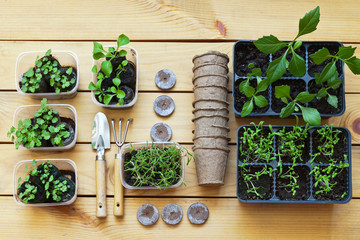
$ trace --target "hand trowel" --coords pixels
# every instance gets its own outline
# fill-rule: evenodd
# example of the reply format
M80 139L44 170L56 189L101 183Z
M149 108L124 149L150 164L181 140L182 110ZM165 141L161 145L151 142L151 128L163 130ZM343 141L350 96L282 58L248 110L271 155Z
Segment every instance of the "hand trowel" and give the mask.
M99 111L95 116L93 124L92 131L91 144L92 148L97 150L96 162L96 167L95 171L96 175L96 200L97 204L96 211L96 217L106 217L107 213L106 206L106 162L104 157L105 149L110 149L110 133L109 124L105 114Z

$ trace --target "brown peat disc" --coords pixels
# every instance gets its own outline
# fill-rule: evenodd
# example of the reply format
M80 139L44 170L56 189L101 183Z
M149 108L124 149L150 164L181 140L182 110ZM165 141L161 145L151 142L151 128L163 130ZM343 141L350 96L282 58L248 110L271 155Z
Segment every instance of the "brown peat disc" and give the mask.
M202 224L206 222L209 216L209 211L206 205L203 204L199 202L195 203L193 203L188 209L187 214L189 221L193 224Z
M166 95L161 95L155 99L153 106L155 113L159 115L160 116L168 116L172 114L175 108L175 104L172 98Z
M176 204L172 203L168 204L162 209L161 216L164 222L170 225L175 225L179 223L182 219L183 215L183 212L180 206Z
M167 142L171 139L172 135L172 131L171 129L167 124L163 123L156 123L152 128L150 133L151 137L154 142Z
M175 85L176 81L176 77L174 73L171 70L167 69L163 69L158 72L157 73L155 77L155 83L157 87L163 90L168 90L172 88Z
M152 225L156 223L159 217L159 214L158 210L154 205L150 204L145 204L141 206L140 206L137 212L137 218L140 223L147 226Z

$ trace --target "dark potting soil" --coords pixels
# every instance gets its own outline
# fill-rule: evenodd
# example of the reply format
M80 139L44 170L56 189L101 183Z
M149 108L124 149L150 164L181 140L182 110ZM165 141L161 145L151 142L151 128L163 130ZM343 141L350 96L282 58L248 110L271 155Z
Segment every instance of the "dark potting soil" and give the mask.
M236 111L240 112L241 113L243 106L246 102L250 100L244 93L240 93L239 86L241 82L245 80L246 79L238 79L235 83L235 97L234 104ZM254 108L252 112L257 113L265 113L269 108L269 104L266 106L262 108L258 107L253 101L254 107ZM261 95L263 96L267 99L268 103L270 98L269 95L269 87L267 90L260 93L257 95ZM252 79L248 84L256 89L257 85L257 83L256 79Z
M295 52L299 55L306 61L306 50L304 46L301 46L301 47L295 50ZM275 60L284 54L287 48L284 48L273 54L272 59L273 62ZM285 74L282 76L287 77L295 77L287 70ZM290 62L292 58L292 54L291 53L287 55L286 59ZM301 75L300 77L302 77Z
M252 71L248 68L248 64L253 63L254 63L255 67L256 68L260 68L262 71L262 76L266 75L265 71L269 65L270 58L269 55L263 53L259 51L253 43L245 44L246 43L241 43L236 45L235 50L235 73L240 77L246 77L248 72L249 73Z
M302 155L301 160L303 161L296 161L296 163L305 163L309 160L310 146L309 140L310 136L310 133L308 133L308 137L304 140L298 139L292 142L297 146L302 145L304 145L304 148L302 148ZM282 163L293 163L293 160L291 155L292 154L288 153L292 151L281 151L283 152L279 152L284 155L280 157L282 158L281 159ZM277 136L276 137L276 151L278 154L279 150L279 147L282 143L284 141ZM288 132L292 131L293 128L291 127L286 127L285 129L287 133ZM279 161L279 156L277 160Z
M119 77L121 80L122 84L124 84L130 87L135 88L136 78L136 73L134 64L130 62L128 62L128 64L124 67L125 69L126 70L120 73L119 72Z
M294 196L292 192L291 191L291 187L287 186L290 182L290 181L289 177L287 177L283 178L277 175L276 178L276 196L281 200L305 200L309 198L310 194L310 180L309 173L310 171L308 167L304 166L295 166L294 169L296 173L296 176L298 176L297 181L299 188L296 189L296 192ZM283 166L283 172L282 176L286 175L286 173L289 169L289 166Z
M125 165L131 161L131 160L133 156L134 156L137 154L137 150L132 150L134 151L125 153L124 166L124 174L125 182L131 186L134 186L135 182L134 178L133 180L132 178L133 176L130 171L125 171L131 167ZM161 175L156 173L154 178L157 180L161 180L162 176ZM180 169L176 169L177 173L177 175L181 175ZM178 181L179 180L175 181L175 178L172 184L176 184ZM161 169L154 169L154 171L161 171ZM145 176L145 172L140 172L140 174L144 174ZM141 185L144 186L151 186L149 185ZM149 160L146 160L147 164Z
M325 60L322 64L318 65L315 64L310 57L311 54L316 53L316 52L324 47L326 47L329 51L331 55L335 55L338 51L338 47L326 45L326 44L321 46L315 45L309 46L308 51L308 74L312 77L314 77L314 73L321 73L321 72L328 63L331 62L331 59L329 59ZM340 61L337 61L336 66L338 72L340 77L342 72L341 69L341 65Z
M315 98L310 102L309 103L309 107L316 108L319 112L321 114L336 114L341 112L342 106L340 97L342 97L341 92L341 86L340 88L334 89L331 88L326 91L330 94L338 97L338 108L335 108L327 102L328 96L326 96L320 99ZM308 88L310 93L314 94L319 92L318 91L323 87L321 85L317 84L316 84L315 80L311 80L308 84Z
M253 141L260 144L261 139L266 138L271 131L268 129L264 128L263 131L256 134L256 139ZM255 157L252 154L244 156L241 156L240 152L238 152L239 160L242 162L252 163L256 163L256 161L254 161ZM239 138L238 141L239 145L241 145L244 153L246 153L246 152L248 149L249 148L247 144L243 144L241 140ZM242 127L239 131L238 136L241 137L243 136L245 131ZM259 163L266 163L266 160L258 162ZM237 150L240 151L240 148ZM255 148L254 151L256 150ZM246 157L247 156L249 157Z
M271 84L272 86L272 110L277 113L280 113L282 108L286 106L286 105L282 100L275 97L275 87L278 86L285 85L289 85L290 87L290 95L293 99L301 92L305 91L306 89L306 85L304 81L300 79L281 79ZM302 105L304 105L302 103L298 103Z
M345 133L340 130L341 132L338 136L340 139L334 148L334 153L332 157L336 160L336 163L343 162L344 162L344 154L348 154L346 150L346 137ZM313 154L317 153L319 152L318 147L322 148L322 146L326 143L323 141L321 141L321 135L315 130L312 134L312 148ZM316 157L314 161L316 163L325 163L325 164L329 163L329 157L323 155L319 155L321 156Z
M347 177L348 171L348 169L343 169L343 171L337 176L332 180L330 182L331 184L335 183L337 184L333 186L333 190L327 193L322 193L316 194L316 192L320 190L319 187L317 187L313 186L313 197L317 200L329 201L333 200L342 200L346 198L348 196L340 197L342 196L344 192L349 193ZM314 177L313 179L313 185L315 182ZM320 167L320 169L326 168L324 167Z
M263 197L261 198L253 193L248 193L247 190L250 189L250 185L248 189L248 187L242 175L241 176L241 171L242 170L238 169L239 173L239 180L238 178L239 188L238 193L240 198L246 200L267 200L271 198L273 194L273 177L264 174L260 176L258 182L255 178L253 182L253 183L255 187L259 187L256 191ZM254 174L254 173L262 170L264 166L254 165L250 165L252 166L248 166L248 171L245 173L250 174ZM271 168L270 165L269 168Z

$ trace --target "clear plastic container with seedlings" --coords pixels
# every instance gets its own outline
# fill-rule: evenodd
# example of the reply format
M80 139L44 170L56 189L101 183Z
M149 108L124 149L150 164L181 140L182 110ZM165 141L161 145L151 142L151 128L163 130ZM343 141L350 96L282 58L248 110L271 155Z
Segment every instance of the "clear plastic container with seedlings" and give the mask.
M300 126L264 126L262 121L257 125L246 125L239 128L237 134L237 162L238 166L237 175L237 195L240 201L247 202L286 202L309 203L346 203L350 201L352 196L351 171L351 136L349 131L345 128L329 126L318 127Z
M15 81L16 88L19 93L33 98L42 99L40 98L57 99L71 98L76 95L79 84L79 68L78 57L74 52L68 51L53 51L50 49L46 51L38 51L24 52L19 55L16 62Z
M93 74L93 78L88 87L92 92L92 99L94 103L100 106L112 108L124 108L133 106L137 100L138 92L138 85L139 67L137 51L133 48L124 46L130 42L129 38L126 35L122 34L118 37L116 46L107 46L103 47L100 43L94 42L93 53L93 66L92 70Z
M124 187L130 189L159 189L176 188L184 184L185 170L185 164L189 163L193 157L188 151L187 149L176 143L168 142L154 142L152 143L135 143L123 145L120 152L120 171L121 181Z
M62 151L70 149L75 146L77 137L77 114L75 109L73 106L66 104L47 104L47 99L45 98L41 101L41 105L25 105L18 107L15 111L14 116L13 125L8 132L8 137L14 142L16 149L20 148L33 150L54 151Z
M318 127L321 123L321 117L341 116L345 110L345 90L344 83L345 79L344 66L345 63L354 74L360 74L360 59L353 55L357 47L345 46L339 42L319 41L302 42L299 38L316 30L320 17L320 8L318 7L305 14L300 20L298 33L292 41L281 41L273 35L265 36L255 41L238 41L233 47L233 77L234 81L233 88L233 106L236 116L278 116L285 118L291 115L302 115L305 122Z
M77 197L77 191L78 185L76 164L71 159L41 159L35 160L24 160L17 163L14 169L14 199L16 203L22 206L54 206L67 205L73 203Z

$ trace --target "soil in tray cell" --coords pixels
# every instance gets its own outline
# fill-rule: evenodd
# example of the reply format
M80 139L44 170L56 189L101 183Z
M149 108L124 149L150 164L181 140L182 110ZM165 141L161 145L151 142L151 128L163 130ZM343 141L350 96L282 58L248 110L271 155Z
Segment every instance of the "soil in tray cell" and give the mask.
M305 200L309 198L310 194L310 180L309 175L310 169L306 166L295 166L294 169L295 174L292 176L296 178L296 185L294 185L299 187L298 188L294 187L294 191L292 191L292 185L294 181L289 174L289 166L283 166L282 172L281 176L278 175L280 171L277 171L276 182L276 196L281 200Z
M312 134L312 155L316 154L320 152L320 155L315 158L314 162L317 163L323 163L328 164L330 161L330 159L334 159L335 163L344 162L344 155L347 154L346 147L346 136L344 132L340 130L340 132L337 136L339 137L339 139L333 148L333 154L328 155L330 150L327 147L329 142L330 141L324 138L321 138L321 135L315 130ZM331 134L334 136L336 133Z
M275 97L275 87L277 86L286 85L290 86L290 96L294 99L299 93L304 91L306 90L306 86L305 81L304 81L300 79L280 79L271 85L272 87L272 105L271 107L274 112L279 113L280 113L282 108L286 106L286 105L282 100Z
M330 94L338 97L338 108L336 108L329 104L327 101L328 96L326 96L320 99L315 98L310 102L309 103L309 107L316 108L319 112L321 114L339 114L342 108L342 102L340 98L341 97L341 87L340 87L336 89L331 88L326 91ZM318 93L321 88L322 88L320 84L316 84L315 80L311 80L308 84L308 88L310 93L314 94ZM326 84L325 87L327 87Z
M255 176L255 172L260 172L264 170L265 165L248 165L243 169L238 167L239 174L238 185L239 183L238 190L238 194L241 199L248 200L267 200L271 198L273 194L273 177L266 174L261 175L258 181ZM245 174L253 178L249 181L244 181ZM257 194L253 192L249 192L248 190L254 189L254 187ZM267 169L272 168L269 166L267 166Z
M306 50L304 46L302 46L294 51L305 60L303 61L306 61ZM272 61L273 61L282 56L285 52L287 48L284 48L273 54ZM285 74L282 76L287 77L295 77L287 70ZM290 62L292 58L292 54L291 53L287 55L286 59ZM300 77L302 77L301 75Z
M341 172L333 179L331 179L330 184L334 184L331 191L327 193L318 193L316 192L321 191L320 185L322 185L322 182L318 183L318 186L315 187L315 183L316 181L314 177L313 178L313 196L316 200L329 201L336 201L343 200L347 197L349 193L348 182L348 168L341 170ZM320 166L320 170L324 169L324 168L328 166Z
M253 135L252 134L253 138L251 138L248 133L247 136L249 137L244 139L244 128L241 128L238 133L239 139L238 138L239 147L238 151L239 161L243 162L244 163L264 163L271 162L270 158L274 156L273 153L273 140L271 140L271 144L270 148L263 148L266 144L264 139L267 139L268 134L271 133L269 129L263 128L263 130ZM250 141L255 145L250 148L248 142ZM261 146L263 151L259 151L260 147ZM271 157L264 157L268 155ZM245 140L245 143L242 141Z
M308 133L306 138L304 135L294 137L294 134L287 136L282 137L276 136L276 153L282 155L277 157L277 161L279 162L281 156L281 162L284 163L293 163L295 158L295 163L305 163L309 160L310 146L309 141L310 143L310 134ZM285 128L285 133L293 131L293 128L289 127L291 128ZM293 149L298 149L299 153L294 151Z
M325 44L321 46L317 45L315 45L309 46L308 51L308 74L312 77L314 77L314 73L321 73L321 72L328 63L331 62L331 58L328 59L323 62L322 64L318 65L315 64L310 57L310 55L316 53L316 52L324 47L326 47L329 51L331 55L335 55L338 51L338 46L328 45ZM340 61L337 61L336 66L338 72L340 77L342 72L341 67Z
M240 114L242 111L243 105L248 101L252 98L245 97L247 96L243 93L240 93L239 88L240 83L246 79L238 79L235 83L234 102L234 106L237 112L238 111ZM264 113L269 109L269 105L266 106L262 108L258 107L253 101L254 106L253 113ZM269 102L269 89L266 90L256 95L261 95L265 97L268 102ZM256 79L252 79L248 84L256 89L257 85L257 81Z
M256 69L257 68L261 68L262 72L262 76L266 75L265 71L269 65L270 58L269 55L263 53L259 51L253 43L238 43L235 48L235 60L234 64L235 68L235 73L240 77L246 77L247 73L251 72L248 67L249 63L254 63Z

